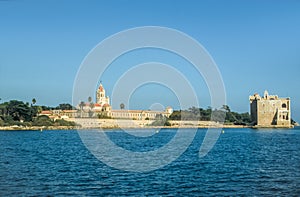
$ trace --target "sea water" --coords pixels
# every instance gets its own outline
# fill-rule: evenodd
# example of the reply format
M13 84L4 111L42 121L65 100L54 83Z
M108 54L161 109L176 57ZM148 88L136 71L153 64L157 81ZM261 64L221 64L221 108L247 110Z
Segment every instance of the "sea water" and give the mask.
M204 158L199 158L199 150L207 129L199 129L192 143L180 157L168 165L156 170L143 173L122 171L111 167L103 163L93 156L83 143L76 130L46 131L0 131L0 196L90 196L102 196L106 195L119 196L131 195L138 196L152 195L165 196L231 196L240 195L255 196L260 195L279 196L300 195L300 129L279 130L225 129L210 152ZM150 151L158 149L171 140L176 134L176 129L163 129L153 135L146 137L135 137L119 130L109 130L105 133L117 145L131 151ZM141 130L135 132L146 132Z

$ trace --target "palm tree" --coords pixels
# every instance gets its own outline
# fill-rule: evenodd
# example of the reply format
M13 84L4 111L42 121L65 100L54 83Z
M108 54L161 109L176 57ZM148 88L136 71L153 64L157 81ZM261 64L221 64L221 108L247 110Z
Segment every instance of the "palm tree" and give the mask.
M83 108L85 105L85 104L82 100L79 105L81 114L81 118L82 118L82 114Z
M93 115L93 111L92 111L94 107L95 106L93 102L90 102L89 106L90 108L89 112L89 116L92 117Z
M88 98L88 102L91 103L92 101L92 97L90 95Z
M89 105L92 110L95 106L96 105L92 102L90 102L90 105Z
M85 104L82 100L79 105L81 111L82 109L83 111L83 107L85 106Z
M32 101L33 106L36 102L36 99L34 97L32 100Z
M120 105L120 109L123 110L125 107L124 103L121 103Z
M30 113L31 119L32 119L37 116L38 111L37 110L36 106L32 106L36 103L36 99L34 98L33 97L32 102L30 106ZM28 105L29 107L29 102Z

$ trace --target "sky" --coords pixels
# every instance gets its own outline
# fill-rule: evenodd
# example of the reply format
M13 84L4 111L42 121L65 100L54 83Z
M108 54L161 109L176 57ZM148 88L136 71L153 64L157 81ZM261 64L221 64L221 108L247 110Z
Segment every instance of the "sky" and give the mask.
M20 0L6 0L0 2L0 102L16 99L30 102L35 97L38 105L56 106L60 103L71 103L73 87L77 74L84 59L91 50L106 38L119 32L132 28L144 26L160 26L175 29L188 35L196 40L204 47L214 60L221 74L226 92L227 103L233 111L244 112L249 112L249 96L257 92L262 95L265 89L271 94L291 98L292 116L296 121L300 122L300 92L298 87L300 80L299 74L300 68L300 1L259 0L243 1L196 1L153 0L149 1L127 0L111 1L55 0L48 1ZM165 51L149 49L145 49L127 54L114 61L106 75L100 77L109 97L117 80L129 69L144 62L154 61L166 63L172 65L186 76L194 87L199 97L199 103L204 108L210 105L209 91L203 78L196 75L189 63L177 56ZM177 96L167 87L163 87L156 84L149 84L140 87L133 92L128 108L147 109L159 102L163 106L169 105L179 109ZM118 108L119 101L115 101L112 108Z

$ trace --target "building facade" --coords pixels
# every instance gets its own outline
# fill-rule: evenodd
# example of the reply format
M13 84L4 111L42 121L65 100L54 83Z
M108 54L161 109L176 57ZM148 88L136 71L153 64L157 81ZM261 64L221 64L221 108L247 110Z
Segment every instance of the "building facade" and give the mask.
M113 110L110 104L110 100L108 96L107 97L102 82L96 92L96 103L91 102L83 103L77 105L75 110L58 110L44 111L39 115L46 115L54 119L59 119L76 118L108 118L121 119L144 120L153 120L159 117L169 117L173 113L173 109L171 107L167 107L164 111L138 110Z
M262 98L259 94L255 94L249 97L250 103L250 109L251 117L256 128L257 127L281 127L288 128L292 127L291 122L291 111L290 98L280 98L276 95L269 95L267 91L265 91L263 96Z
M94 108L93 111L99 114L99 112L103 115L107 117L110 117L116 119L128 119L139 120L143 120L147 119L152 120L161 115L161 116L168 117L173 113L173 109L171 107L167 107L165 111L161 111L141 110L124 110L126 109L120 110L115 110L111 108L110 103L109 97L105 95L105 90L102 84L101 83L96 93L96 103ZM99 108L96 107L99 106Z
M142 110L112 110L107 113L107 116L118 119L125 119L142 120L153 120L159 117L160 116L169 118L168 117L173 113L173 109L171 107L167 107L165 111L160 111Z
M101 82L100 85L96 92L96 103L102 105L106 105L104 104L110 105L110 101L108 96L106 96L105 92L105 88L104 90L103 86Z

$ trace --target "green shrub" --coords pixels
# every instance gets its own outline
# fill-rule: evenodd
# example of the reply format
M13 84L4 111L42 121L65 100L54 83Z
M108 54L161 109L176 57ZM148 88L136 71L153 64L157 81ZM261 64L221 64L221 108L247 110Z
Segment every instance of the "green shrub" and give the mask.
M171 123L169 121L165 120L157 120L153 122L149 125L154 126L171 126Z
M76 126L76 123L71 121L67 121L62 119L58 119L55 121L55 125L58 126Z
M54 123L49 117L45 115L40 115L42 116L38 116L37 119L36 117L32 123L33 126L53 126L54 124Z

